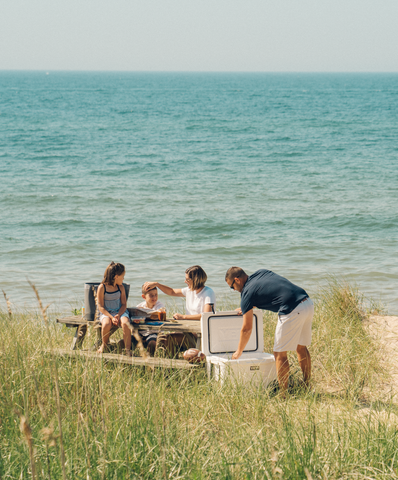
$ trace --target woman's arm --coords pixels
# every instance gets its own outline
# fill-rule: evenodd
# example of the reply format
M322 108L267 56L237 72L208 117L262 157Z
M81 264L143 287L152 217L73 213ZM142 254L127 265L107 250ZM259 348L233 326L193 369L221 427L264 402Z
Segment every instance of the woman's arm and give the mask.
M176 313L176 314L173 315L173 318L177 320L200 320L201 316L201 314L193 315L185 315Z
M200 320L201 318L201 314L191 315L184 315L176 313L176 314L173 315L173 318L177 320ZM212 304L205 304L203 312L212 312Z
M159 288L162 292L170 296L181 297L185 297L182 293L182 289L174 289L165 285L163 285L157 282L145 282L144 285L144 290L147 291L155 287Z

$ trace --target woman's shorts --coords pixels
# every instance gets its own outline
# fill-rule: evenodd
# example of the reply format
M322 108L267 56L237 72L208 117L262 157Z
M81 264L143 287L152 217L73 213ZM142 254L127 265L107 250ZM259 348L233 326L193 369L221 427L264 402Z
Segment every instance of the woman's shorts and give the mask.
M274 352L296 351L298 345L305 346L309 346L311 343L311 330L314 311L313 303L309 297L303 301L290 313L286 315L279 315L275 333L274 348Z
M100 311L99 323L102 324L102 321L107 318L108 318L108 316L103 314ZM118 310L108 310L109 313L113 316L115 316L118 312ZM121 315L121 319L122 317L126 317L128 319L129 319L129 315L127 310Z

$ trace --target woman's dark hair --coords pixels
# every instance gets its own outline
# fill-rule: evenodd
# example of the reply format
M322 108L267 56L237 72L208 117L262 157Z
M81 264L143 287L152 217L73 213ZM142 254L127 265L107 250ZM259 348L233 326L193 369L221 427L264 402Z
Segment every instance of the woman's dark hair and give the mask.
M200 266L196 265L195 266L189 267L185 272L192 281L192 290L194 291L203 288L207 279L207 275L204 270Z
M107 267L104 274L104 277L101 283L105 284L114 285L115 277L116 275L120 275L124 273L125 269L124 265L120 263L116 263L112 261Z

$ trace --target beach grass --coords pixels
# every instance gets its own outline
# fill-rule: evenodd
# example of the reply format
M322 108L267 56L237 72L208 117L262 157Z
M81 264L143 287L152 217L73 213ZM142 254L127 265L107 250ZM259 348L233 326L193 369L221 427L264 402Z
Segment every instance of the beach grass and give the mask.
M7 479L264 479L342 479L398 478L398 458L397 404L379 388L381 379L386 377L379 364L380 348L368 335L364 326L363 300L357 290L333 278L327 287L320 289L316 297L311 352L313 363L313 381L309 391L303 387L296 359L291 355L292 370L290 392L286 399L280 397L277 388L261 389L234 383L219 384L207 378L205 370L182 371L136 367L89 360L85 357L65 358L47 353L50 349L70 347L71 331L49 319L45 320L40 313L1 311L0 319L0 479ZM265 350L271 352L276 318L274 314L264 314ZM228 310L236 306L226 299L221 308Z

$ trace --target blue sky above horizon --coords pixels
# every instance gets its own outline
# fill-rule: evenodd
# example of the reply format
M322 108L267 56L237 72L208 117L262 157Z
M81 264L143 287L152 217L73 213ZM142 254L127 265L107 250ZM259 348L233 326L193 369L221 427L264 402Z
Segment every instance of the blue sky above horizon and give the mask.
M282 0L278 2L266 0L171 0L167 1L143 0L31 0L2 0L0 22L0 70L190 71L279 72L398 72L398 30L396 23L398 16L398 2L394 0L324 0Z

